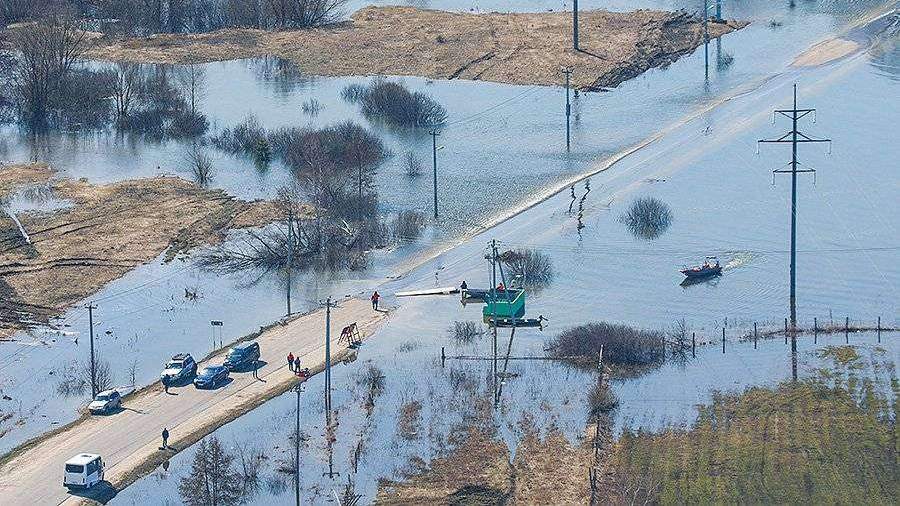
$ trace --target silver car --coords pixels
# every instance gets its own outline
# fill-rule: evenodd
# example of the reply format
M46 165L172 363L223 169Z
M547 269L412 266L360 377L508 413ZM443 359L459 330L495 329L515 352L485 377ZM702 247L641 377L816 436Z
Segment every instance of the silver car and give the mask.
M119 392L113 389L100 392L88 406L89 411L93 414L104 414L112 412L121 407L121 396Z

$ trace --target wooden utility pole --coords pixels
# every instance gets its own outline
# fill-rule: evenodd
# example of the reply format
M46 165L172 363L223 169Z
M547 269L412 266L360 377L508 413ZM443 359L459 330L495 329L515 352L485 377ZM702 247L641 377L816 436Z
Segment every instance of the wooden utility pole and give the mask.
M498 256L497 251L496 240L492 238L491 245L491 289L492 311L493 324L492 329L492 355L493 359L492 364L492 375L494 388L495 404L497 401L497 384L498 380L497 376L498 370L497 345L497 290L496 265Z
M330 331L330 320L331 308L338 306L333 302L329 296L323 304L326 309L325 349L325 389L324 393L326 416L326 428L331 426L332 407L331 398L331 354Z
M708 44L709 40L708 23L708 13L709 11L708 0L704 0L703 19L703 25L704 51L705 73L705 80L709 81L709 65Z
M579 13L578 4L578 0L573 0L573 47L575 51L580 51L579 42L579 30L578 11Z
M295 442L295 448L294 463L295 467L294 478L295 505L300 506L300 432L300 408L301 410L300 400L302 389L302 383L295 385L294 389L296 393L296 419Z
M90 363L91 385L91 390L92 394L90 398L94 399L98 393L96 378L95 351L94 346L93 310L97 308L93 303L89 303L87 307L89 314L89 325L90 347Z
M568 152L570 149L570 118L571 114L570 93L570 76L573 71L571 68L567 67L562 70L565 75L566 101L565 116L566 114L566 148Z
M438 196L437 173L437 150L436 139L439 134L436 129L432 129L429 133L432 137L433 141L433 201L434 219L438 220Z

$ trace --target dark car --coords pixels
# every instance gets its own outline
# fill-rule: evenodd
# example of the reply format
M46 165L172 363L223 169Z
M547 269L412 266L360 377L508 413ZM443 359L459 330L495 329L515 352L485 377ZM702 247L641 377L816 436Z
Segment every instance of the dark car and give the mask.
M160 376L161 382L166 385L171 385L180 383L190 379L196 375L198 366L196 362L190 354L182 353L174 356L167 362L163 371Z
M236 345L230 349L223 365L230 370L238 370L252 366L260 357L260 348L258 342L244 342Z
M229 377L229 370L225 366L219 365L213 365L205 367L199 371L193 382L197 388L215 388L225 382Z

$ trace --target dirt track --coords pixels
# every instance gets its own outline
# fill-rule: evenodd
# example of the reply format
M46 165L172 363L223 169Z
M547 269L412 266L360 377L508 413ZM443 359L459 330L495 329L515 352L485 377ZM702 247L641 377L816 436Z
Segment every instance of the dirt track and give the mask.
M96 452L106 461L106 479L115 489L120 489L160 464L174 453L189 446L220 426L248 412L269 399L289 390L297 381L284 362L289 351L300 357L304 367L321 370L324 360L324 316L320 310L266 330L255 340L260 343L263 365L259 371L259 380L253 379L250 372L232 374L232 382L215 390L198 390L191 386L173 388L166 395L158 382L125 399L122 411L113 415L87 417L18 451L0 466L0 502L11 505L30 504L57 504L67 500L67 494L61 483L63 463L78 452ZM373 312L368 300L346 299L332 313L332 332L336 337L344 325L357 321L362 337L369 336L387 315L383 312ZM169 443L176 451L159 451L160 435L163 426L171 432ZM340 343L334 338L332 355L336 360L348 354L346 343ZM221 354L208 361L221 364ZM78 497L70 497L68 502L79 503Z
M586 90L613 87L652 68L665 66L702 45L702 21L685 13L643 10L627 13L583 10L580 17L580 53L572 49L571 12L533 13L459 13L403 7L366 7L353 14L350 22L320 29L273 32L249 29L228 29L200 35L162 35L122 41L101 40L89 56L101 59L155 63L191 63L268 56L282 57L293 61L303 73L322 75L410 75L441 79L481 80L514 84L555 85L563 83L560 67L573 66L573 86ZM743 27L746 22L709 23L710 38L715 38Z
M67 201L72 206L48 212L30 211L16 215L31 240L26 240L13 220L5 213L0 213L0 336L28 327L32 323L40 324L140 265L152 260L168 249L169 258L194 247L219 242L228 230L265 224L276 218L274 207L268 202L244 202L217 190L206 190L189 181L173 177L163 177L119 182L107 185L92 185L83 180L52 179L54 171L43 165L14 165L0 168L0 200L23 187L39 187L50 190L55 198Z

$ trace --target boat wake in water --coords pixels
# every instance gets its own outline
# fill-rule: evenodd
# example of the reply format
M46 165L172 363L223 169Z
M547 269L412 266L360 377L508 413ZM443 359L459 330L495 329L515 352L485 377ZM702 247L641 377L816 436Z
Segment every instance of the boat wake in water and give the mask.
M723 265L723 271L729 271L747 265L760 255L749 251L736 251L732 252L727 252L723 254L723 256L730 259Z

